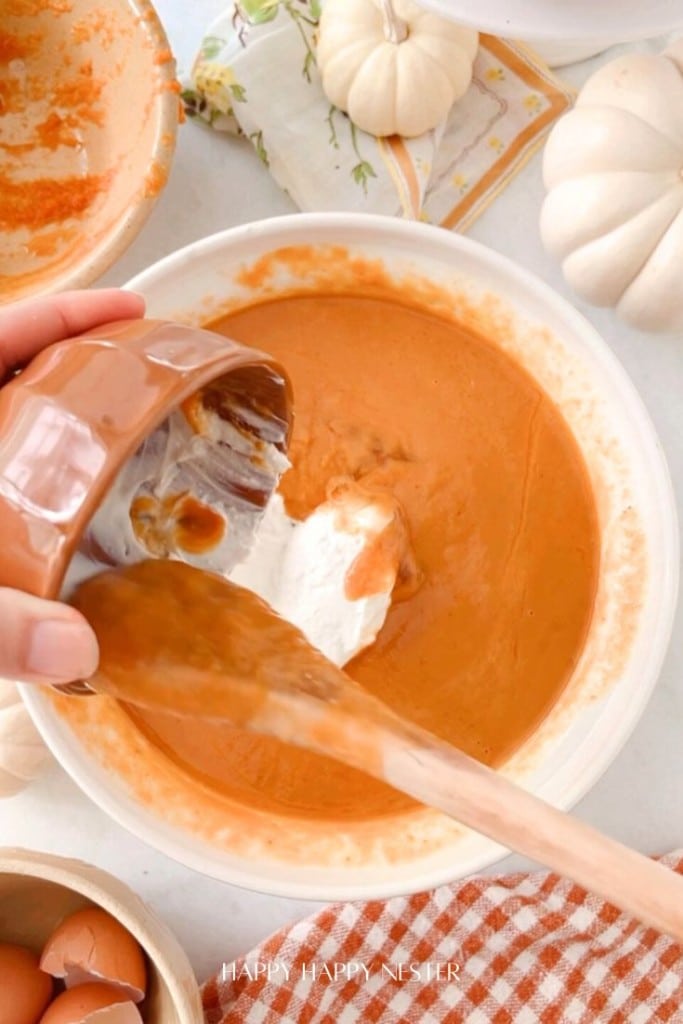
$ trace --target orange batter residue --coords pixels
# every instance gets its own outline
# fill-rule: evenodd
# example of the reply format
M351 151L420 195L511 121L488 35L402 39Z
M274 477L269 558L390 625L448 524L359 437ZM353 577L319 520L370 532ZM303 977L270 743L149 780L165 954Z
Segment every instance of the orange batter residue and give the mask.
M70 0L3 0L3 11L7 16L26 17L35 16L47 11L56 14L67 14L71 11L73 6Z
M364 537L363 548L347 571L344 590L347 600L356 600L391 590L393 600L404 600L416 592L422 581L422 574L413 553L408 524L402 507L388 491L366 488L346 477L331 480L327 490L327 502L335 511L335 529L348 533L362 533ZM376 515L381 514L383 524L376 532L369 530L363 514L368 507Z
M101 125L105 116L100 101L105 82L94 75L92 59L85 59L75 70L41 76L17 71L4 73L0 85L0 113L22 113L29 103L46 112L37 120L25 119L25 129L6 138L0 137L0 150L17 158L41 151L53 153L62 147L79 150L83 147L83 127L85 123ZM13 168L0 171L0 231L13 231L23 228L32 231L82 216L93 204L111 178L111 174L44 174L17 172ZM42 33L20 35L0 31L0 64L8 65L13 60L24 59L48 45Z
M55 83L52 92L52 102L56 107L75 112L82 121L89 121L98 125L103 124L104 112L100 105L101 95L105 84L104 80L96 78L93 73L93 65L92 60L85 60L79 67L74 76L63 81Z
M212 327L272 354L286 366L294 386L296 416L290 454L293 465L280 486L291 514L303 517L325 499L330 481L340 476L394 496L404 509L422 585L393 605L375 644L347 666L353 678L403 714L487 763L500 763L537 727L565 687L582 649L591 619L599 561L599 537L593 496L581 453L560 413L534 380L495 344L431 313L382 297L312 294L282 298L237 312ZM382 816L409 806L405 797L334 762L234 728L131 710L138 727L190 776L240 802L285 813L334 819Z
M74 229L68 230L62 227L58 227L35 235L27 242L27 248L30 253L39 256L52 256L62 247L71 242L77 237Z
M40 41L40 36L34 35L24 35L20 37L4 31L0 30L0 65L15 60L23 59L29 54L33 52Z
M78 118L73 114L60 115L56 111L52 111L44 121L37 123L35 130L35 135L39 145L46 149L53 150L60 146L77 147L81 144L78 131L79 125Z
M60 179L45 178L15 181L0 173L0 230L15 230L21 227L36 229L81 215L88 209L106 184L107 176L90 175Z
M102 4L84 0L0 0L0 303L46 288L48 282L68 279L81 267L95 277L130 238L164 184L164 164L170 159L176 118L176 97L159 98L160 87L174 72L173 62L154 63L156 53L167 49L153 9L149 7L150 23L141 27L137 4ZM75 225L80 227L79 237L61 243L53 228L63 226L66 233ZM171 141L162 148L158 136L163 132ZM50 233L49 242L39 236Z
M130 512L133 529L137 537L148 550L158 557L167 557L171 553L179 550L192 554L200 554L212 549L219 544L225 533L226 525L224 518L188 493L171 494L162 500L152 496L140 496L134 499Z
M152 197L157 195L162 191L166 184L168 179L168 168L163 165L157 160L152 162L145 178L144 189L146 197Z
M115 37L115 30L112 25L107 11L102 9L95 9L74 23L71 27L71 36L75 43L88 42L95 37L98 45L108 48L112 43Z

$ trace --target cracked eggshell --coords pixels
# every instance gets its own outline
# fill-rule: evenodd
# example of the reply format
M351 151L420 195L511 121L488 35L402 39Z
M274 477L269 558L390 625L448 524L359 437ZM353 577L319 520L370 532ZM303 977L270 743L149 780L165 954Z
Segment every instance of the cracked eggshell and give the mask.
M92 906L105 910L124 926L144 951L147 980L146 996L141 1011L145 1024L204 1024L200 992L190 963L178 941L165 923L123 882L99 868L75 859L60 857L42 852L8 847L0 848L0 942L20 943L40 953L48 939L68 916ZM0 1013L0 1024L18 1024L15 1020L4 1021ZM0 983L0 1008L3 1008L3 989Z
M42 970L56 978L63 979L68 990L88 982L106 982L115 987L126 999L136 1003L144 999L146 988L146 969L144 955L136 939L113 916L99 908L93 907L78 911L63 920L45 944L40 964Z
M106 984L91 983L82 985L64 992L53 1002L40 1020L40 1024L142 1024L142 1018L134 1003L127 998L118 987Z
M143 1024L143 1020L135 1004L129 1001L122 1003L118 1003L88 1015L78 1024Z

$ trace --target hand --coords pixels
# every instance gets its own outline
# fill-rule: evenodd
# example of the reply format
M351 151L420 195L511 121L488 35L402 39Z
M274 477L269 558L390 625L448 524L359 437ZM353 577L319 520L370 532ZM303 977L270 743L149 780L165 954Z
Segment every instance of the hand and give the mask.
M19 591L0 587L0 676L11 680L54 684L87 678L95 671L98 661L97 641L91 628L82 616L70 606L37 598ZM114 320L136 318L144 315L144 301L141 296L113 289L63 293L56 296L27 300L0 308L0 381L28 362L41 350L53 343ZM0 543L0 568L2 558Z

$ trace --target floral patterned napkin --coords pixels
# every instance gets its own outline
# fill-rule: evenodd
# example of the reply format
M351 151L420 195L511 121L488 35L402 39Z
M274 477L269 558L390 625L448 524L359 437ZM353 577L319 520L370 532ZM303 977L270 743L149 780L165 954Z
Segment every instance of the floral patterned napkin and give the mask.
M345 114L329 104L323 92L315 62L315 43L321 0L240 0L229 5L205 36L183 95L187 114L219 130L246 136L281 187L305 211L349 210L399 215L464 230L526 162L555 121L572 104L572 91L561 84L526 48L483 35L471 87L439 128L416 139L377 138L358 130Z

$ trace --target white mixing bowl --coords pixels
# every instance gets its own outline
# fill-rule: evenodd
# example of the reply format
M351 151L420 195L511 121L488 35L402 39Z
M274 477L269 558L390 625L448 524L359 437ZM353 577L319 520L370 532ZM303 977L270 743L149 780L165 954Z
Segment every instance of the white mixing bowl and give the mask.
M202 323L229 305L328 279L328 284L353 275L359 262L379 268L407 288L426 281L434 296L480 324L538 380L562 410L583 451L596 493L602 537L601 570L596 610L584 654L564 694L539 729L505 767L505 771L557 806L568 808L596 783L637 723L658 676L670 633L677 592L678 544L674 501L667 469L651 423L638 396L615 357L586 320L541 282L490 250L459 235L415 223L379 217L325 214L284 217L226 231L195 243L152 266L129 284L146 295L150 314ZM406 818L367 825L319 826L265 814L195 811L191 787L140 760L117 707L103 720L97 709L106 698L66 699L73 712L57 714L50 697L37 688L23 687L24 698L37 725L56 757L87 794L115 819L155 847L198 870L248 888L286 896L325 899L373 898L425 889L481 869L505 853L500 847L425 808ZM277 262L271 254L287 247Z

